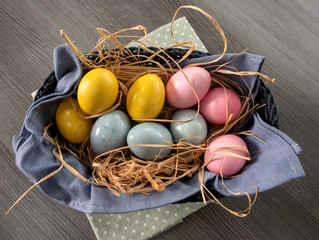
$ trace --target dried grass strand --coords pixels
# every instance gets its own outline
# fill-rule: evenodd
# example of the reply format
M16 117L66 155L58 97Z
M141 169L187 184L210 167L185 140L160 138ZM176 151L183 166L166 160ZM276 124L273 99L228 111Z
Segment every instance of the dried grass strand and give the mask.
M47 175L41 179L37 182L21 195L18 199L9 209L6 213L6 215L23 199L32 189L41 183L55 175L63 169L63 164L61 164L59 168L51 173Z

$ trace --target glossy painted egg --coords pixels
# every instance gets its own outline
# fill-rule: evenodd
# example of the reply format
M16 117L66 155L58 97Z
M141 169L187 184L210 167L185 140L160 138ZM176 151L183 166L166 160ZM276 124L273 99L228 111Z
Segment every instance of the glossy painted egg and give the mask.
M127 142L128 146L139 145L147 145L152 144L161 145L165 145L169 144L163 141L173 142L171 134L167 128L160 124L151 122L145 122L137 125L132 128L129 132L127 136ZM155 147L140 146L136 147L130 147L131 151L138 157L145 160L152 160L156 158L156 155L163 157L167 156L170 153L171 149L163 147Z
M215 138L208 146L208 148L205 153L204 158L205 163L210 161L207 166L208 170L219 175L223 174L224 177L233 175L240 171L244 166L246 162L246 159L240 157L248 157L248 152L246 143L239 137L235 135L231 134L227 134ZM234 154L239 156L231 156L226 154Z
M127 110L132 119L152 119L156 118L161 111L163 107L165 100L165 88L163 83L161 79L157 75L153 74L146 74L138 79L130 88L127 95Z
M62 136L67 140L73 143L81 143L89 136L92 126L92 122L88 119L84 119L87 115L81 110L76 100L70 97L69 97L62 100L59 105L56 112L55 117L57 127Z
M207 133L207 125L205 120L201 114L199 113L195 118L187 122L171 122L170 125L170 130L173 136L174 141L178 142L181 138L182 139L195 145L198 145L202 143L206 139ZM181 109L183 110L179 110L173 115L172 120L186 120L191 118L196 115L196 111L192 109Z
M84 75L79 84L77 94L78 101L79 105L84 112L89 115L93 115L104 111L111 107L115 102L118 95L118 82L116 76L110 71L106 69L102 68L97 68L90 71Z
M230 120L231 122L237 117L240 112L241 108L241 102L239 96L235 92L231 90L226 88L219 87L217 88L213 88L209 91L205 97L200 103L200 111L206 120L209 122L217 124L224 124L231 114L233 114Z
M130 119L127 114L119 110L115 110L98 118L94 124L90 136L90 141L92 149L98 155L114 149L122 147L126 145L126 140L127 134L131 128L131 124Z
M175 73L169 80L166 86L166 98L169 104L175 107L180 108L188 108L193 106L198 103L196 96L193 91L189 83L191 83L196 93L200 100L204 98L208 91L211 85L211 77L209 73L206 69L199 67L189 67ZM186 79L185 74L187 77ZM189 81L188 83L187 78Z

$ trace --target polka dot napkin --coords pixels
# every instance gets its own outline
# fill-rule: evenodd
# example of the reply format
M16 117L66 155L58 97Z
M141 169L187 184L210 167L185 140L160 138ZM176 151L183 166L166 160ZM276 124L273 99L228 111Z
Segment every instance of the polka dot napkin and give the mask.
M88 218L96 235L99 240L119 239L131 240L140 239L148 239L160 233L181 222L184 217L192 213L202 207L203 203L198 202L196 203L172 204L157 208L124 214L88 214Z
M181 222L182 222L183 218L204 206L205 205L201 202L194 203L172 204L157 208L123 214L86 214L89 220L98 240L120 239L131 240L137 239L141 240L148 239L168 229ZM197 50L207 52L207 50L185 17L183 17L174 21L173 28L174 37L177 42L193 41ZM170 24L166 24L148 34L148 39L160 47L168 47L176 43L171 39L170 28ZM130 46L137 46L137 44L133 44Z
M187 20L185 16L174 21L173 28L172 27L174 39L179 43L190 41L194 41L196 50L201 50L199 51L207 52L206 48L201 41L192 27ZM159 47L163 47L164 48L176 44L173 40L171 36L170 29L170 24L166 24L151 32L147 35L148 40L149 40ZM135 46L135 48L138 44L139 43L135 43L130 45L131 46ZM143 42L143 38L139 41Z

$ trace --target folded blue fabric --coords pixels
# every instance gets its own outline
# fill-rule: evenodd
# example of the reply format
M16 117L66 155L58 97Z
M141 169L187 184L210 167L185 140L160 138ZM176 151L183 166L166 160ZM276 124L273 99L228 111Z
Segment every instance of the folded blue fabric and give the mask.
M72 94L76 89L82 74L82 65L68 45L62 45L54 49L54 66L58 83L53 93L39 99L32 104L27 112L21 132L18 136L13 137L13 148L16 154L16 165L28 178L35 182L57 169L61 165L60 161L53 156L52 151L53 147L42 135L45 126L54 120L55 111L61 99ZM180 201L200 191L200 184L198 180L198 173L189 179L180 180L169 186L162 192L155 192L149 196L138 194L121 195L121 197L117 197L106 188L98 187L85 183L64 168L59 173L40 184L39 187L43 193L61 203L83 212L90 213L122 213L145 209L153 208ZM233 192L245 191L249 193L255 193L255 184L259 192L270 189L290 180L305 176L297 156L301 150L299 146L285 134L263 122L256 112L247 124L252 133L264 141L251 136L245 136L245 140L251 153L258 153L254 159L242 170L247 172L240 177L225 179L224 181L227 187ZM246 53L236 57L228 66L235 67L240 71L252 71L259 72L265 57ZM82 164L70 153L63 151L64 160L86 178L93 181L91 170ZM205 172L205 178L208 184L213 185L216 190L226 196L231 195L222 184L218 176L209 172ZM249 76L245 78L251 91L255 95L258 88L258 76ZM216 55L207 57L184 61L183 66L192 63L210 61L219 57ZM226 54L224 58L214 65L230 61L236 54ZM234 81L242 82L241 78L234 76ZM243 83L244 88L248 87Z

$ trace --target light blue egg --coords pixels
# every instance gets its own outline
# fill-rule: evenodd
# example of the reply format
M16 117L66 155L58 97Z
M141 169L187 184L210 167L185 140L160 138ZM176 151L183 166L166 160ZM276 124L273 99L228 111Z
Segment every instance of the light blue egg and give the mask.
M201 114L198 114L195 118L190 121L186 122L171 122L170 125L170 130L173 136L174 140L174 141L178 142L182 137L186 141L192 144L197 145L201 144L206 139L207 135L207 125L205 120ZM196 115L196 111L192 109L182 109L184 110L179 110L173 115L172 120L186 120L191 118Z
M149 122L145 122L137 125L132 128L129 132L127 136L127 142L128 146L136 145L149 144L157 144L161 145L168 144L163 141L173 142L172 136L168 129L162 125L157 123ZM163 157L167 156L171 150L170 148L154 147L138 146L140 147L130 147L131 151L138 157L145 160L151 160L155 159L156 155Z
M91 132L90 139L91 146L93 151L98 155L117 148L122 147L126 145L126 140L127 134L131 128L131 124L130 119L127 114L119 110L115 110L98 118L95 122Z

